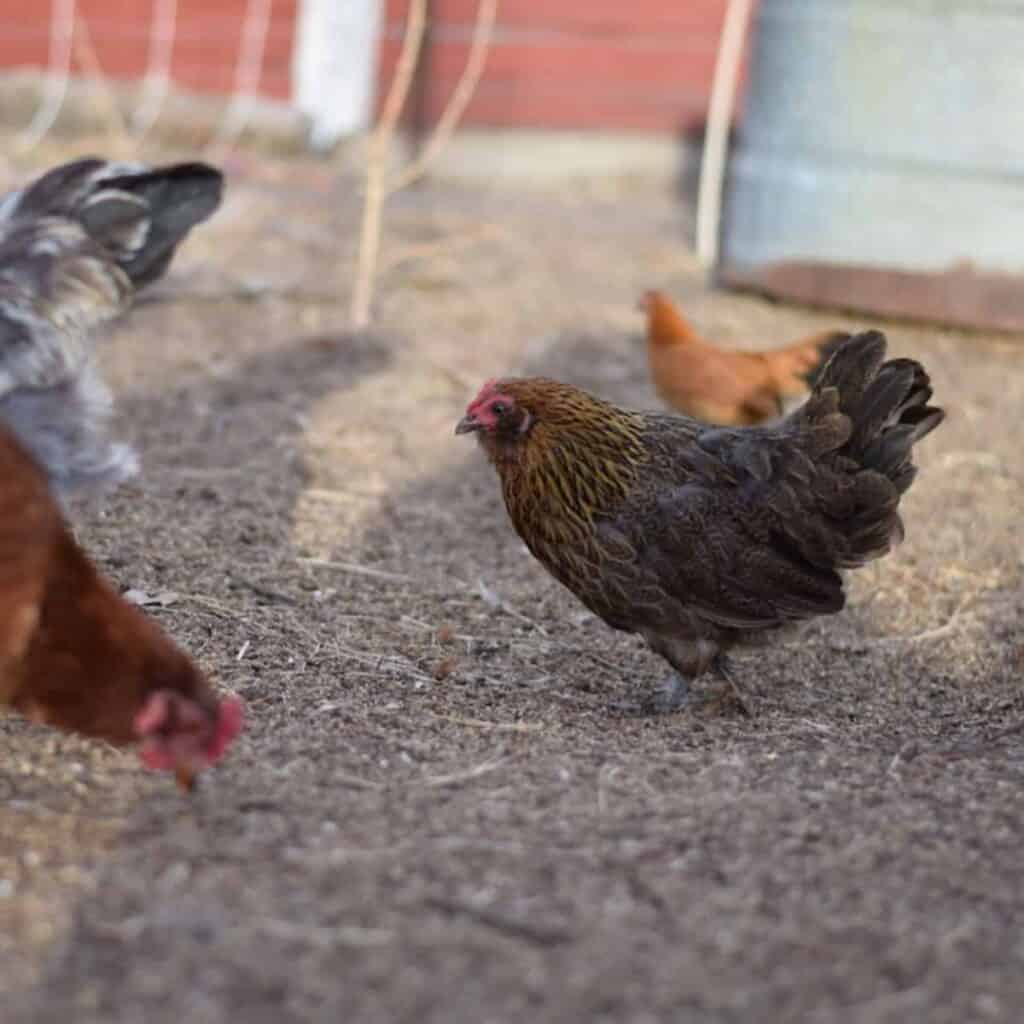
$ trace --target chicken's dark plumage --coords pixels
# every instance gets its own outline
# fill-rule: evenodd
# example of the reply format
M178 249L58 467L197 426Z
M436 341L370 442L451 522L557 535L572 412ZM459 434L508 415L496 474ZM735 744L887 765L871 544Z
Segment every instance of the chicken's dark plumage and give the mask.
M723 665L724 652L753 634L842 609L844 601L841 571L885 555L904 533L897 504L915 476L911 447L943 420L942 410L927 405L933 391L922 365L906 358L884 362L885 336L873 330L845 341L826 364L806 404L773 427L713 428L686 417L623 410L568 385L540 378L496 380L485 385L456 430L476 433L501 478L505 504L517 532L544 566L609 626L639 634L676 672L667 706L678 706L689 679Z

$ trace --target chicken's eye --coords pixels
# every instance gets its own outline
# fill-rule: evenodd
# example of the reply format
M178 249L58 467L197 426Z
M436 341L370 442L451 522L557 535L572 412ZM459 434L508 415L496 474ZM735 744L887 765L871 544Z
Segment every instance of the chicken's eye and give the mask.
M493 404L491 408L493 413L496 417L500 417L504 415L506 411L506 406L502 403L498 402Z

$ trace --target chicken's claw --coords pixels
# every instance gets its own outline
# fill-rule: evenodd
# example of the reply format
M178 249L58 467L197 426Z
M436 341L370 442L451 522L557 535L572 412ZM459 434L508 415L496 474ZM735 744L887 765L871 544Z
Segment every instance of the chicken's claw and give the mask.
M655 691L638 701L630 702L618 702L612 705L613 709L629 715L644 716L654 716L668 714L687 709L693 702L689 681L673 670Z

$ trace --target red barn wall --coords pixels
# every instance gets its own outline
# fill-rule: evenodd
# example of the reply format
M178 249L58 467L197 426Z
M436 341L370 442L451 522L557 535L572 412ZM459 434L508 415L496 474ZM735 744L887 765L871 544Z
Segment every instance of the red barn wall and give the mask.
M470 126L675 133L695 128L703 122L726 0L500 0L496 27L485 71L463 123ZM179 0L172 70L174 81L189 90L215 94L231 93L247 0ZM145 73L153 0L78 0L78 14L85 22L101 68L113 78L134 79ZM429 120L437 117L465 65L478 0L434 0L431 45L421 85L420 109ZM37 0L35 8L0 1L0 67L46 66L49 42L49 1ZM291 65L298 0L274 0L259 91L269 98L287 100L291 93ZM381 40L378 91L382 95L391 77L400 44L408 0L385 0L385 25Z
M486 69L463 123L474 126L671 133L692 129L703 124L726 0L501 0ZM433 0L432 45L424 78L424 105L430 118L436 118L465 65L478 0ZM380 93L387 89L400 47L408 0L387 0L385 27L381 46Z
M204 93L223 94L231 92L247 0L178 0L172 71L174 81L183 88ZM152 0L77 0L77 13L87 26L88 34L102 71L113 78L134 79L142 76L147 68ZM0 3L0 69L26 66L45 67L48 60L50 17L48 0L37 0L33 5ZM264 96L285 100L291 95L290 70L296 11L299 0L273 0L259 90ZM72 66L78 71L82 70L76 58Z

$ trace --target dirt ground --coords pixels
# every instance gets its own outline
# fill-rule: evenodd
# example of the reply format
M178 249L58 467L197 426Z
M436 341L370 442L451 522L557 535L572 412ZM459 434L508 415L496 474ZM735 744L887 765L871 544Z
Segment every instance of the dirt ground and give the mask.
M135 756L0 717L0 982L6 1022L219 1022L791 1022L1019 1021L1024 997L1024 728L1022 597L1022 351L1014 340L889 324L892 351L924 360L950 419L920 447L921 474L906 502L907 541L891 558L852 577L848 610L740 664L764 691L753 720L725 712L628 719L609 708L662 678L656 657L592 619L533 562L508 526L492 471L452 427L485 377L522 370L558 375L626 403L653 406L633 305L642 288L663 284L722 342L769 346L812 329L866 323L705 290L690 251L686 204L633 186L514 192L429 187L398 195L389 209L374 330L355 336L345 329L359 190L321 164L236 158L225 207L185 245L171 273L102 344L103 359L145 466L136 484L73 510L79 536L117 583L167 599L152 611L222 685L243 695L251 718L240 744L191 799L140 769ZM29 172L25 163L5 166L8 180Z

